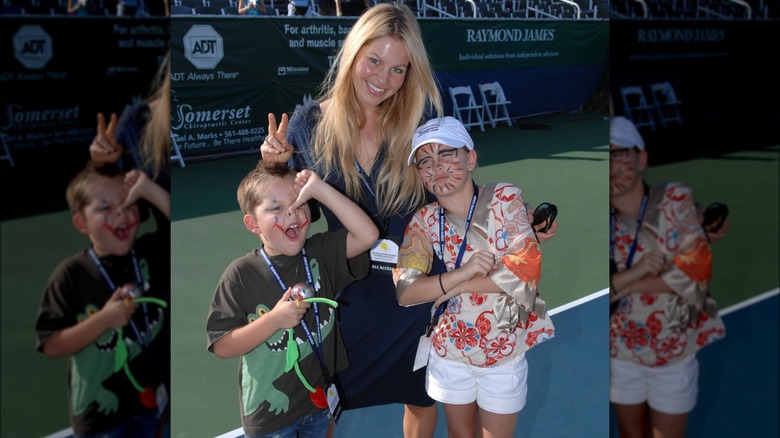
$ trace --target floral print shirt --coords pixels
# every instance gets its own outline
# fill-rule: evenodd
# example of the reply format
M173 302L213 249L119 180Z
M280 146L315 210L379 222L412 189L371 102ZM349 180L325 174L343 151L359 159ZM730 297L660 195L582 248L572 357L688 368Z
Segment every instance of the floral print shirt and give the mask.
M490 251L500 260L498 269L489 275L504 293L464 292L449 301L432 334L432 353L446 359L481 367L513 363L528 349L554 336L554 326L545 309L545 304L537 291L541 273L541 250L530 226L520 188L508 183L489 184L481 190L466 240L467 244L462 263L466 262L476 250ZM407 228L399 255L398 267L393 271L396 282L430 272L435 257L441 257L449 270L453 270L463 238L466 220L445 213L444 254L441 254L439 205L435 202L420 209L415 215ZM515 315L510 325L502 321L501 313Z
M672 264L661 276L662 280L673 289L675 293L633 293L621 300L610 318L610 356L614 359L629 361L651 367L668 365L693 354L705 346L725 336L725 327L717 312L716 303L709 295L712 255L704 230L701 225L691 189L677 182L653 186L649 192L646 212L639 231L636 252L632 263L636 264L648 250L661 251ZM615 222L615 240L614 255L618 271L625 270L629 251L635 240L636 220L619 214Z

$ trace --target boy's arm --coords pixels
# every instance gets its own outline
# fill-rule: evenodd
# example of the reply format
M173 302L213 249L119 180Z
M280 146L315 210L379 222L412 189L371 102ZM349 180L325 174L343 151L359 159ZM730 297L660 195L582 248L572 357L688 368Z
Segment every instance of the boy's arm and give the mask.
M42 346L42 352L48 357L53 359L64 357L75 354L93 342L109 329L114 329L125 326L129 321L139 305L131 300L125 300L121 298L119 288L104 305L102 309L92 316L81 322L57 332L44 342Z
M299 207L311 199L315 199L332 211L348 231L346 248L348 258L356 257L370 248L379 237L379 231L369 216L357 205L348 198L320 179L318 175L310 170L303 170L297 174L294 187L298 193L298 200L289 208L294 209Z
M298 325L311 304L301 301L297 302L289 300L292 288L288 288L281 298L270 311L246 325L231 330L221 338L214 342L212 350L219 357L225 359L243 355L249 352L265 341L279 330L294 327Z
M153 180L149 178L147 174L138 169L133 169L125 175L125 187L127 191L127 195L122 207L125 207L134 203L139 199L143 198L149 202L163 213L167 219L170 219L170 193L165 189Z
M610 303L612 303L627 296L632 293L675 293L674 289L669 286L661 277L654 275L647 275L642 278L627 284L625 284L621 287L614 286L615 293L610 294ZM613 274L613 280L618 274Z
M403 292L399 298L399 304L404 305L418 304L423 302L434 301L435 306L448 299L453 298L463 292L500 293L504 291L495 284L488 274L497 268L491 253L477 250L464 265L457 269L432 276L427 276L413 281Z

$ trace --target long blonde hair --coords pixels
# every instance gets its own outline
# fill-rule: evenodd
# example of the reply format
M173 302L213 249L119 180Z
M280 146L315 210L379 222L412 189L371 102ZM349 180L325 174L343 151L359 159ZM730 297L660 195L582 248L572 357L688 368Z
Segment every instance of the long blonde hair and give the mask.
M143 161L143 166L151 171L153 177L157 176L163 169L167 169L170 165L171 144L170 139L170 122L171 118L170 109L171 90L170 75L170 52L167 52L159 68L151 87L152 92L147 101L155 104L151 109L150 118L144 126L140 142L140 156Z
M417 173L406 166L413 133L421 122L427 109L435 109L440 117L443 113L440 94L415 16L407 6L390 3L381 3L366 10L351 29L326 76L320 101L331 99L330 105L315 128L312 140L315 164L323 170L326 177L334 173L342 174L345 181L346 196L359 201L364 195L359 174L354 164L360 143L360 129L367 121L359 105L352 81L352 69L361 48L377 38L388 36L402 41L406 46L410 61L404 83L398 91L380 105L381 110L377 125L377 137L382 143L386 157L375 177L375 192L380 215L388 217L422 205L425 200L425 191Z

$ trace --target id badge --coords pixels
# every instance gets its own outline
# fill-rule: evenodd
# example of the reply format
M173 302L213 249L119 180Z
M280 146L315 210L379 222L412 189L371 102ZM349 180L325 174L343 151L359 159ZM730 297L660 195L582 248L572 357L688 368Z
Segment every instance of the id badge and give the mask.
M398 259L398 255L399 245L391 238L385 238L383 239L379 239L371 246L369 253L371 264L371 269L385 274L392 275L392 269L396 267Z
M415 358L413 367L413 371L416 371L421 368L427 366L429 356L429 352L432 344L431 336L424 335L420 337Z
M337 388L334 384L329 384L326 390L326 397L331 415L335 426L338 421L342 412L342 407L340 403L340 399Z

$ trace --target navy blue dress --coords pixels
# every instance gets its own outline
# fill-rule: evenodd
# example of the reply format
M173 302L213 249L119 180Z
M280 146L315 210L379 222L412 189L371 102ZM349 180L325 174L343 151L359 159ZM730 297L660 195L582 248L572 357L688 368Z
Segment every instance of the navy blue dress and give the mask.
M364 279L353 283L337 296L340 325L347 351L350 367L338 375L336 381L339 386L344 410L394 403L402 403L420 406L431 406L434 402L425 391L425 367L412 372L418 341L430 319L431 305L425 304L404 308L397 303L395 286L390 271L372 268ZM294 168L311 168L322 177L324 173L314 168L310 153L310 139L314 128L320 116L319 104L309 104L298 109L290 119L287 132L287 140L295 149L292 159ZM358 203L374 221L380 232L380 238L390 238L400 246L405 229L415 211L382 219L379 214L376 200L368 190L364 190L366 200ZM330 232L344 227L329 209L321 207ZM344 194L345 186L342 176L330 176L326 181ZM370 175L376 175L380 165L386 158L383 148L376 160ZM368 184L373 188L373 181L368 175L364 175Z

